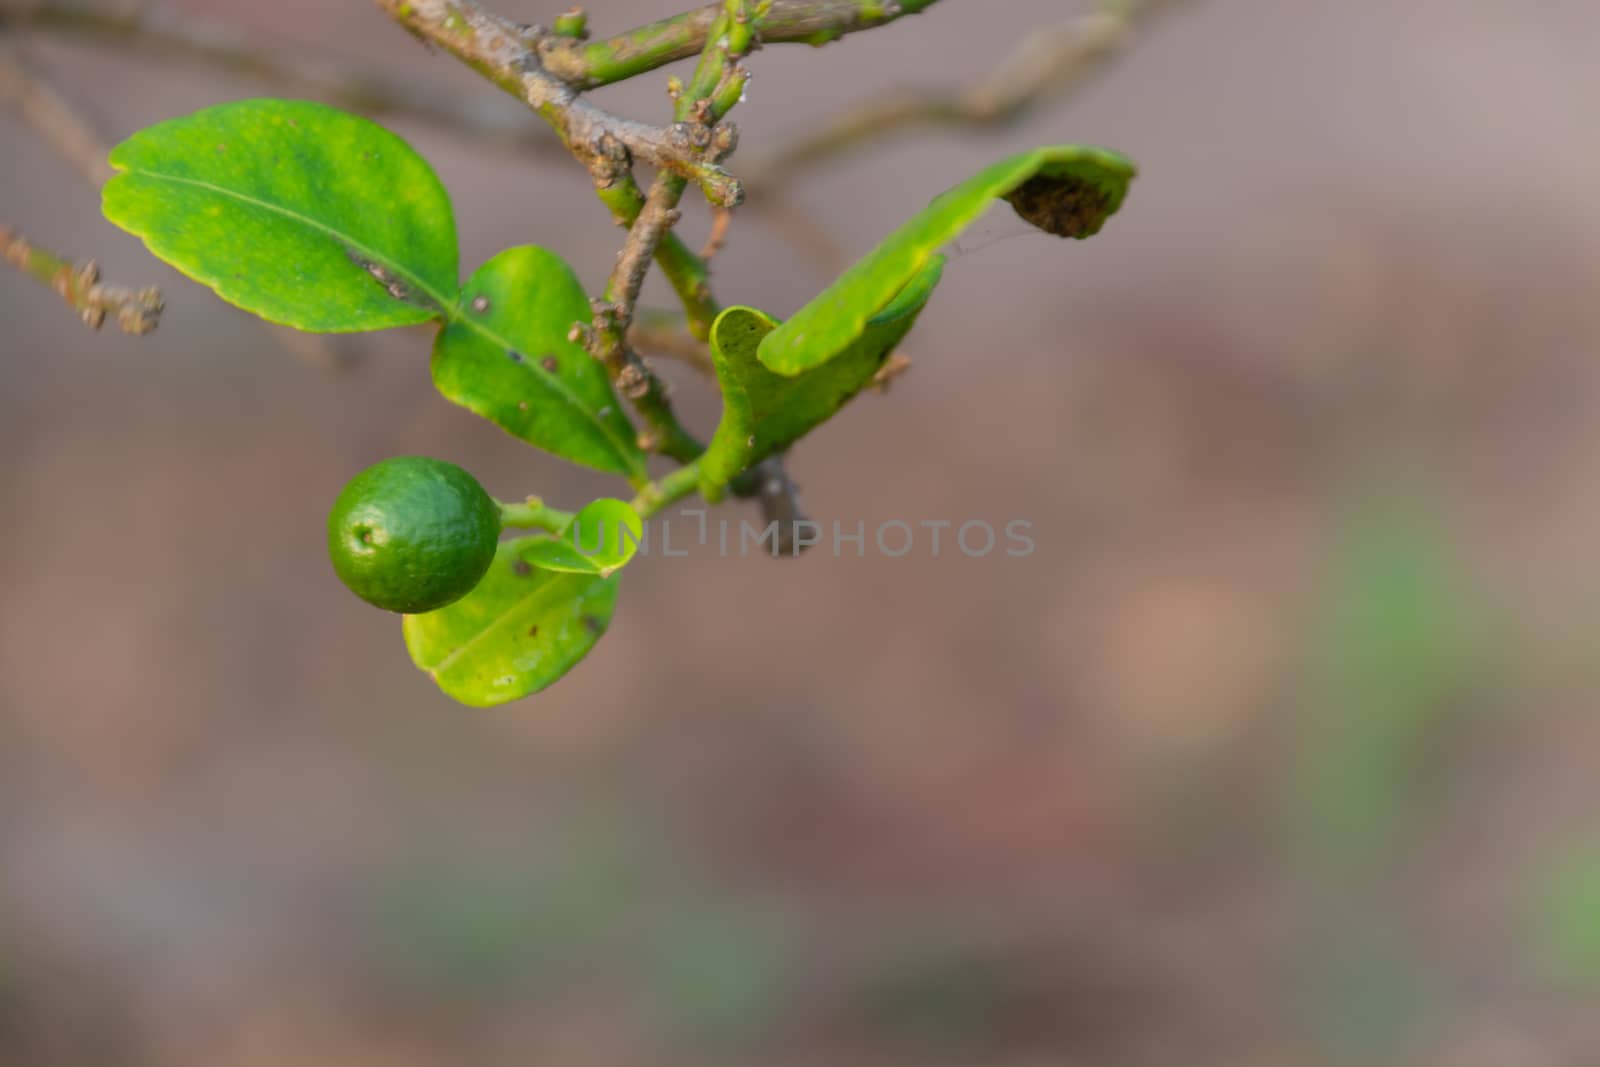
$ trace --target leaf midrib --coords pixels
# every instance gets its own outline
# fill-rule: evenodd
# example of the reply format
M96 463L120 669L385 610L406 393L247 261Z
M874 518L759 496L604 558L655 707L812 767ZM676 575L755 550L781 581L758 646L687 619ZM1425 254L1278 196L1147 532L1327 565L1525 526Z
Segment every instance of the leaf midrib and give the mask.
M429 675L436 680L475 646L500 628L515 614L525 609L543 595L559 589L562 584L575 578L588 576L560 575L555 579L532 590L511 604L505 611L472 637L449 653L438 665L428 670ZM547 575L555 572L540 572ZM581 599L581 594L572 600ZM538 605L542 609L547 605Z
M455 302L454 298L441 293L405 265L393 262L388 257L350 236L316 219L281 205L203 180L135 167L126 167L124 173L200 188L279 215L312 229L400 274L429 297L441 316L450 314Z
M529 362L522 364L540 381L557 393L571 406L578 410L598 431L627 471L636 476L645 476L646 469L637 452L628 450L609 425L560 378ZM451 308L450 324L460 324L477 333L499 348L508 351L520 351L521 347L490 329L487 324L459 313L459 306Z

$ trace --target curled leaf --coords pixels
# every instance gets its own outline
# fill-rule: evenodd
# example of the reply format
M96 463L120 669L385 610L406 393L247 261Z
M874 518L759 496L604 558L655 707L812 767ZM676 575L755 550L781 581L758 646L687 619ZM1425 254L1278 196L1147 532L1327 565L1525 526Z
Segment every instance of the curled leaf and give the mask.
M1041 148L1001 161L939 196L845 272L829 287L760 342L759 360L775 374L793 376L828 362L847 350L871 320L929 264L940 249L987 210L995 198L1008 198L1025 220L1050 232L1081 239L1092 235L1120 208L1136 170L1128 159L1107 149L1073 145Z
M711 335L713 362L724 399L724 410L716 432L701 460L701 490L709 500L717 500L732 477L776 452L780 452L830 418L871 381L888 356L912 328L940 280L944 259L937 255L888 305L872 317L846 350L829 363L792 377L772 373L758 358L759 346L779 325L763 312L743 307L727 308L714 323Z

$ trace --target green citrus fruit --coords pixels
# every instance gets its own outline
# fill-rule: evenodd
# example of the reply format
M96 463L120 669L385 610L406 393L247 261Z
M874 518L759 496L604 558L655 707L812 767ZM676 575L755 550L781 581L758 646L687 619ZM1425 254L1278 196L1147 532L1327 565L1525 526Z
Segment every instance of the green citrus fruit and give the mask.
M493 562L501 529L499 506L470 474L454 464L428 457L408 456L383 460L352 478L338 497L328 518L328 548L335 571L346 586L367 602L389 611L411 614L433 611L460 598L473 589Z

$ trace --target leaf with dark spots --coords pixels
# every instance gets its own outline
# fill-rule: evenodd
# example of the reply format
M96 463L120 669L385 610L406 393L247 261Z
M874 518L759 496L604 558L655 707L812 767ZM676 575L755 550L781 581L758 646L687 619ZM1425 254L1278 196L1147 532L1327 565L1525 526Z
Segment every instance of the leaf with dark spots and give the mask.
M519 568L520 555L537 537L503 541L483 581L465 597L438 611L403 618L403 633L415 666L428 673L445 693L464 704L488 707L524 697L555 683L586 656L606 630L614 610L618 578Z
M533 245L505 250L480 268L463 288L458 308L436 340L432 362L434 382L443 396L478 413L517 438L579 464L639 481L646 478L645 457L638 447L633 427L618 407L605 368L568 337L573 324L590 316L589 299L569 266L554 253ZM553 369L547 359L527 359L525 352L566 354Z
M251 100L214 107L142 130L113 149L109 160L118 173L104 186L103 209L107 218L143 239L153 254L214 290L225 300L270 321L314 332L350 332L416 324L441 317L454 306L459 277L455 226L448 196L430 166L400 138L366 119L307 101Z

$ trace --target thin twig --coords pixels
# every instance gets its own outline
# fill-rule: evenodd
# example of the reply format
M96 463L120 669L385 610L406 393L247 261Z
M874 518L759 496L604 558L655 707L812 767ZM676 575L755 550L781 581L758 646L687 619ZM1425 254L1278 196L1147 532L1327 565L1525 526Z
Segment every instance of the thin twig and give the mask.
M766 525L776 524L776 536L772 553L774 557L796 556L813 542L800 543L798 539L799 526L811 524L800 502L799 487L787 473L784 455L778 454L767 458L741 475L730 487L736 495L755 499Z
M107 162L108 148L93 123L43 76L28 65L18 49L0 46L0 101L14 107L25 123L75 167L91 187L98 189L114 173ZM352 349L325 336L302 333L291 328L258 320L260 328L281 348L298 361L335 373L347 369L353 361ZM153 316L147 328L155 327Z
M733 203L742 198L742 190L714 161L734 148L732 129L710 130L683 122L657 128L613 116L578 96L572 88L542 70L536 49L544 34L501 18L466 0L374 0L378 7L414 35L443 48L507 92L523 100L559 133L567 147L589 170L599 196L620 226L633 227L645 205L645 196L631 173L636 158L656 163L671 171L674 165L699 177L713 202ZM656 258L690 316L691 327L703 337L718 309L710 294L707 265L676 236L669 234L658 242Z
M659 245L681 218L678 207L687 185L684 175L665 170L656 175L645 205L636 217L601 300L596 305L591 337L591 353L608 367L618 388L631 399L650 428L645 440L656 450L690 463L705 447L684 431L668 405L666 387L628 343L628 334L645 275ZM703 135L706 140L715 139L719 121L739 100L750 73L738 64L755 42L748 0L725 0L720 18L715 23L716 38L708 43L688 87L674 83L676 125ZM725 151L734 149L730 140Z
M625 80L678 60L704 54L707 45L717 40L716 25L726 6L716 2L604 40L587 42L551 35L540 38L540 60L547 71L576 88L589 89ZM819 45L849 34L881 26L930 7L937 0L771 0L753 7L749 24L763 43L796 42Z
M840 273L851 261L851 256L843 244L832 235L821 221L781 188L768 193L765 189L746 208L757 211L785 242L811 261L820 277L826 280Z
M669 232L662 237L656 248L656 261L677 295L686 312L689 328L695 336L703 340L708 336L711 324L720 310L711 290L709 265L674 234ZM620 226L632 228L645 206L646 197L630 170L596 182L596 194Z
M91 126L58 90L34 72L18 50L0 43L0 103L14 110L22 122L42 138L93 185L99 186L113 176L102 143Z
M680 214L674 205L683 188L659 174L614 267L603 298L595 303L589 343L591 354L605 366L621 394L631 401L649 428L640 441L643 446L687 463L704 451L704 446L685 431L672 412L665 385L628 342L628 333L644 278L661 239L677 222Z
M683 313L652 309L636 309L633 322L628 335L630 344L637 350L678 360L709 376L715 373L708 343L690 333Z
M673 203L676 199L672 183L658 177L619 255L605 290L607 301L619 308L620 319L617 325L624 330L630 325L633 312L651 262L661 238L680 220L681 213Z
M747 0L724 0L689 90L680 92L673 124L659 127L616 116L585 100L573 87L543 69L539 45L546 40L572 40L565 34L581 30L578 17L569 17L565 32L554 35L501 18L469 0L374 0L378 7L414 35L447 51L504 90L519 97L560 135L564 144L589 170L602 200L629 229L629 237L588 330L575 330L648 424L642 443L688 463L704 449L676 422L664 386L627 342L633 311L649 262L656 257L681 293L692 321L704 332L715 306L708 292L705 263L668 235L680 216L676 208L688 182L697 182L713 205L728 208L742 201L742 189L718 163L737 145L733 129L718 122L740 97L748 73L737 64L754 42L754 28ZM632 168L642 160L659 168L648 198L639 191Z
M1053 29L1030 31L1005 59L977 83L960 90L931 89L909 90L879 98L839 115L813 132L742 168L751 200L771 193L803 172L864 147L881 145L889 136L921 126L997 127L1012 124L1040 105L1070 92L1100 71L1127 46L1136 31L1147 19L1176 5L1179 0L1105 0L1100 10Z
M902 351L897 350L890 353L884 362L875 373L869 383L869 387L883 394L887 394L893 382L913 366L913 360Z
M681 122L659 127L613 115L580 96L574 88L542 68L538 44L550 35L487 11L472 0L374 0L378 7L411 33L449 52L504 90L521 99L556 131L566 146L598 175L613 174L634 161L644 161L698 183L711 203L732 207L743 199L740 184L716 163L726 148L708 131L698 131Z
M100 330L108 316L114 318L120 330L132 334L144 334L156 328L164 304L159 290L153 287L135 290L101 284L98 264L91 260L78 265L39 247L14 229L0 224L0 252L7 263L53 289L92 329ZM92 184L101 184L111 173L98 139L90 126L48 82L34 73L13 47L0 47L0 102L14 110L22 121L60 154Z
M714 209L710 231L705 243L699 253L702 259L710 263L726 246L733 219L733 212L728 209Z
M77 313L85 324L96 330L101 328L108 316L114 318L119 330L139 336L156 328L164 304L159 290L153 287L135 290L100 284L99 266L93 260L76 265L54 253L38 247L21 234L0 224L0 256L5 262L49 287Z
M135 47L159 55L184 58L373 112L403 111L454 128L510 135L511 129L481 112L468 100L443 87L419 85L377 73L350 76L341 65L287 62L238 31L189 11L176 11L158 4L126 4L116 8L74 0L13 0L0 6L0 23L31 31L98 39L124 47ZM538 35L539 59L548 73L579 90L611 84L702 53L723 6L720 1L604 40L590 42L567 31ZM934 0L774 0L767 13L756 16L756 28L765 41L817 44L882 25L931 6Z
M309 96L374 117L405 116L445 131L498 146L529 150L545 155L562 154L562 147L545 127L528 124L517 110L480 94L463 94L447 86L370 70L353 69L347 59L308 56L303 50L276 46L192 10L177 11L158 4L110 6L63 0L0 4L0 28L81 40L156 59L175 59L250 78L287 93Z

